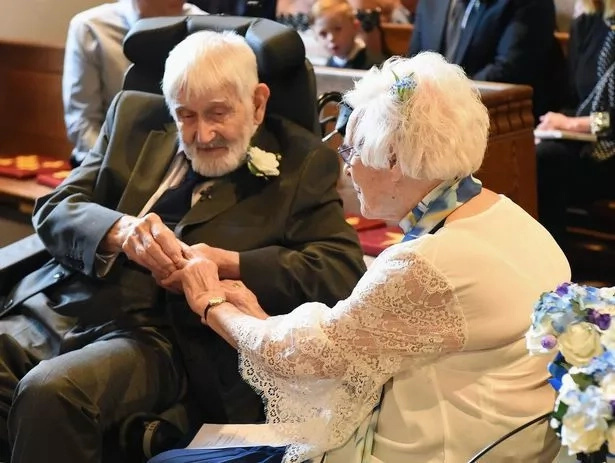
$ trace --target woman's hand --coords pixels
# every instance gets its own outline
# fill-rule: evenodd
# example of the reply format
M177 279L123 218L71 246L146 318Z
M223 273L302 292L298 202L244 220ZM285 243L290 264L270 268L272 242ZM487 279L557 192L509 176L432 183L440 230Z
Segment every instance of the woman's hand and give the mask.
M536 128L540 130L562 130L579 132L584 133L590 133L589 121L589 117L570 117L560 113L549 112L539 117L540 122Z
M219 280L218 273L218 267L213 261L201 255L195 254L188 259L183 268L174 272L167 278L160 282L165 286L173 286L180 283L187 301L190 306L191 310L202 318L204 310L212 297L223 297L225 292Z
M242 312L260 319L264 319L268 318L268 314L262 309L256 297L241 281L235 280L224 280L220 282L226 294L226 300L238 308Z

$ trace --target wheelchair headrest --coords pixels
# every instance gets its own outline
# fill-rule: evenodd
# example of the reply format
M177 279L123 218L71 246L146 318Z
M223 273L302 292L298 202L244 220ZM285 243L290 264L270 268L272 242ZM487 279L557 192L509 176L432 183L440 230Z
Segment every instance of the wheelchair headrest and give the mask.
M139 90L154 93L161 93L160 85L164 70L164 63L170 51L181 41L190 34L202 30L222 31L231 30L243 36L256 55L259 79L270 87L271 93L268 110L290 119L314 133L318 133L315 80L312 67L306 59L304 45L298 33L290 28L269 19L210 15L196 15L192 16L151 18L139 20L129 32L124 41L124 54L133 64L127 72L124 81L124 89Z

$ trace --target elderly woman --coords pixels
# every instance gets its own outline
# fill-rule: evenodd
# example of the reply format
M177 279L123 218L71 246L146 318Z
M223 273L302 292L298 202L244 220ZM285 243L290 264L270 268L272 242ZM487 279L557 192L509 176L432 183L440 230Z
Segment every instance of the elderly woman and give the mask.
M463 462L496 438L552 408L554 395L548 384L545 358L527 356L524 338L533 304L541 293L570 278L567 260L549 233L511 200L486 189L472 175L481 164L486 147L490 119L471 82L459 67L447 63L439 54L424 53L412 58L390 58L380 69L372 68L344 99L354 108L340 152L360 200L364 216L398 222L405 232L404 241L387 249L375 260L349 297L330 308L317 302L301 305L288 315L269 317L253 295L238 282L218 281L215 265L187 254L187 265L169 277L169 281L180 281L190 306L202 321L239 350L243 378L261 393L266 404L268 423L278 424L288 441L284 461L299 461L327 452L327 462L369 461L374 462ZM524 444L507 453L496 448L492 462L514 455L514 461L551 461L558 448L543 427L525 436ZM209 451L193 451L188 461L208 461ZM175 461L164 454L153 461Z

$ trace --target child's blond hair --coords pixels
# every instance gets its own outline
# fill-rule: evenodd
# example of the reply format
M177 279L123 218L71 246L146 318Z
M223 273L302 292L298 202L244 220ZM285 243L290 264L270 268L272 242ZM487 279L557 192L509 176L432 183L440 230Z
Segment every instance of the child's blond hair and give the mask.
M350 18L354 18L355 16L353 9L347 0L316 0L313 5L311 11L311 17L313 21L326 14L342 14Z

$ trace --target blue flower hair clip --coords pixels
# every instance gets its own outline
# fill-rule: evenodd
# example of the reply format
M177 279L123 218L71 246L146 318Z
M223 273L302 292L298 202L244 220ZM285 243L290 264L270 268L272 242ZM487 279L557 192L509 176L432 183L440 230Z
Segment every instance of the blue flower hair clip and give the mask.
M392 71L395 78L395 82L393 84L390 89L390 93L397 98L398 102L402 103L408 100L408 99L416 88L418 84L414 78L414 73L411 73L408 75L400 78L394 71Z

